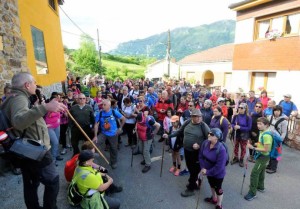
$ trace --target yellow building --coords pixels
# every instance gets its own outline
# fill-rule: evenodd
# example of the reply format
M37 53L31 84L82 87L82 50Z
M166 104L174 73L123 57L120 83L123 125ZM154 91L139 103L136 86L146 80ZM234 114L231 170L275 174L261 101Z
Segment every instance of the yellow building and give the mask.
M63 4L63 0L18 0L18 10L20 22L20 27L21 35L26 44L27 66L39 85L44 86L52 86L56 84L61 87L61 81L66 80L66 68L64 59L64 55L59 14L59 4ZM53 91L58 88L52 88Z

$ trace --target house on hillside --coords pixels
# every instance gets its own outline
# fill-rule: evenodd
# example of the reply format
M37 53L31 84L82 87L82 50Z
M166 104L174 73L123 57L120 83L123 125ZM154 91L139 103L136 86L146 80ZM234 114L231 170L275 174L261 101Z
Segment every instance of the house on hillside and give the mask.
M162 78L166 75L168 75L168 63L167 59L161 59L163 60L159 60L147 66L147 68L145 72L145 77L151 79L157 79ZM179 66L176 64L175 59L171 59L170 62L170 78L178 79L179 77Z
M61 32L59 13L59 5L63 5L63 0L13 0L11 1L0 1L1 18L0 29L0 88L1 92L5 83L9 83L14 74L21 71L29 71L35 78L38 84L44 87L44 92L47 96L51 91L62 91L61 81L64 81L66 77L66 68L64 58L64 53Z
M290 93L294 97L291 99L299 105L300 101L299 93L300 85L299 79L300 77L300 64L299 60L300 48L300 0L245 0L230 5L229 8L237 12L236 23L235 44L233 58L233 67L232 82L233 88L243 87L246 86L246 91L251 89L259 93L259 89L263 88L267 90L269 95L274 96L275 101L280 101L285 93Z
M227 44L216 47L203 51L188 56L177 62L180 67L180 78L186 78L186 80L198 81L202 84L209 86L220 86L229 90L232 91L232 84L231 80L232 76L232 63L234 44Z

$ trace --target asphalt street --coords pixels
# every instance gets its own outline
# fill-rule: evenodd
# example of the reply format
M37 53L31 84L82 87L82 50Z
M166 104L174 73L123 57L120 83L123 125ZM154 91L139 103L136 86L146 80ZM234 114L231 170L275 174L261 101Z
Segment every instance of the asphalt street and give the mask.
M152 156L153 163L149 172L144 174L141 171L143 167L140 163L143 160L141 155L134 156L133 161L133 165L131 168L131 149L128 147L124 147L126 136L122 136L123 140L119 154L119 161L117 169L113 170L109 169L109 173L113 178L115 183L123 186L123 192L115 194L112 196L120 199L122 209L204 209L212 209L216 207L204 202L203 199L210 196L210 190L206 177L200 189L195 196L184 198L180 196L180 192L184 190L187 183L188 176L175 176L168 171L171 166L171 153L165 152L162 177L160 175L162 148L162 143L158 143L156 138L155 147ZM278 172L274 174L266 174L265 185L266 189L265 193L257 193L257 198L250 202L246 201L240 193L244 171L244 169L239 167L238 164L227 166L227 174L224 180L223 186L224 194L223 207L226 209L252 209L256 208L271 209L300 209L300 204L298 191L300 187L299 175L300 171L299 161L300 159L300 152L284 146L283 160L279 162ZM23 198L22 177L6 172L5 175L0 177L0 209L25 209ZM58 198L58 209L69 209L74 208L69 205L66 198L67 185L63 174L65 161L71 158L73 152L69 151L59 163L58 169L60 174L60 190ZM244 186L243 195L247 194L249 183L250 175L253 164L249 162ZM39 188L40 201L42 201L43 185ZM96 160L106 167L103 160L98 156ZM232 149L231 143L227 142L230 152ZM103 152L109 159L109 152ZM102 151L103 144L100 145ZM197 205L198 198L200 203Z

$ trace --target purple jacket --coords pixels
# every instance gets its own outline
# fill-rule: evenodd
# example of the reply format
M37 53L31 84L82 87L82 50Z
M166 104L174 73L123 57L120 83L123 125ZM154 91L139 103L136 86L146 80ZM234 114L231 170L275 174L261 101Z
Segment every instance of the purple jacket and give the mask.
M228 133L229 125L228 120L224 117L221 124L221 120L221 116L219 116L215 117L217 116L213 117L210 123L209 127L212 128L218 128L222 131L223 137L222 141L226 142L226 140Z
M202 144L199 154L200 169L204 168L207 170L206 175L212 177L220 179L224 178L226 173L225 165L227 160L227 155L225 147L219 142L216 143L214 147L211 150L210 147L211 142L207 140L205 140ZM219 152L217 155L217 150L220 145Z
M252 118L249 116L245 114L240 114L233 116L231 124L234 131L234 127L236 124L240 126L240 130L239 128L236 133L236 137L237 139L248 140L250 136L250 132L252 127Z

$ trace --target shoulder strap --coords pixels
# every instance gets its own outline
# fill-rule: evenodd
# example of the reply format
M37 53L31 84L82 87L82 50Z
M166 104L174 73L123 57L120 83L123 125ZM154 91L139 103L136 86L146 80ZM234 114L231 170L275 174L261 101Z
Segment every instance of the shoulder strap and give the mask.
M281 122L285 120L285 118L280 118L275 124L274 126L276 131L278 132L278 126ZM272 115L272 117L273 117L273 116ZM270 121L270 123L271 123L271 122Z
M294 103L292 101L291 104L290 113L292 113L293 109L293 107Z
M279 103L279 105L281 105L283 101L282 99Z
M224 116L221 116L220 121L220 125L221 127L224 119Z

